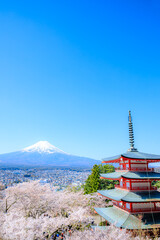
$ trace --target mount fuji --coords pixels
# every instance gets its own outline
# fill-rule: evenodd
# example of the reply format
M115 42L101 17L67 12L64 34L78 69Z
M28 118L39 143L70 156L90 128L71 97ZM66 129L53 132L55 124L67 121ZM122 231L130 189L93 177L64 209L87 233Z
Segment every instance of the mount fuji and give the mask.
M50 142L44 141L40 141L35 144L31 146L25 148L20 151L10 153L0 154L0 167L75 167L90 168L95 164L100 164L101 162L100 161L85 157L81 157L69 154L54 146L49 143Z

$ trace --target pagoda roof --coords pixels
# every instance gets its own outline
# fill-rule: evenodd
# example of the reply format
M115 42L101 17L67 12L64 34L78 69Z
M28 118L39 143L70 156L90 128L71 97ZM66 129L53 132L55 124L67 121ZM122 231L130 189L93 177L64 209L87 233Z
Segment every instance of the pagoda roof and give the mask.
M117 201L134 202L147 202L160 201L160 192L156 191L154 191L148 192L150 191L142 192L132 192L127 190L123 190L115 188L116 189L106 190L98 191L98 193L110 199L116 200Z
M106 220L111 223L118 227L129 229L143 229L156 228L160 228L160 214L158 213L144 213L142 217L142 221L135 215L133 215L119 208L115 207L108 207L106 208L95 208L95 211Z
M125 153L121 154L111 157L102 159L102 161L106 163L113 162L119 162L121 157L124 157L130 159L147 160L148 162L159 161L160 161L160 155L159 155L144 153L136 151L128 151Z
M105 230L110 229L110 226L99 226L91 225L91 228L94 230L98 230L96 229L101 230Z
M102 179L103 178L110 179L120 179L122 177L129 179L140 179L138 180L143 179L160 179L160 173L154 172L139 172L123 171L118 171L114 172L105 174L101 174Z

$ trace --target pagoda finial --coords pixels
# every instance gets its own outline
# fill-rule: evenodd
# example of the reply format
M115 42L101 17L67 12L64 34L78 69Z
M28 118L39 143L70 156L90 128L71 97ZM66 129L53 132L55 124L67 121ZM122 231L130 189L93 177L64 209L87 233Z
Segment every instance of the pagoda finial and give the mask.
M132 122L131 111L129 111L129 137L130 149L127 150L130 151L137 151L136 147L135 149L134 146L134 139L133 126Z

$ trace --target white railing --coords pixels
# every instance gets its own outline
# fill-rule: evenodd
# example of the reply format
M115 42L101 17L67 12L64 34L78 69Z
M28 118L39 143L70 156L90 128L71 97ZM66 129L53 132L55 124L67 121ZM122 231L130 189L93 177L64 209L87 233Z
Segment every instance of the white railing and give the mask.
M119 184L115 185L116 188L118 188L130 190L136 190L134 191L139 190L157 190L157 187L150 187L146 186L136 187L132 187L132 189L129 187L120 186Z
M149 169L143 168L135 168L131 167L133 168L115 168L116 171L131 171L144 172L153 172L154 170L154 168L147 168Z

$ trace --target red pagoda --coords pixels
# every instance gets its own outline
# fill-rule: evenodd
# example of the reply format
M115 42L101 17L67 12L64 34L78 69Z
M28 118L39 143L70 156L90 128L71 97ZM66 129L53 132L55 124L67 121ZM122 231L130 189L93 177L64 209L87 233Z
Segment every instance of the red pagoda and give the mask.
M129 110L129 131L130 149L125 153L112 157L103 159L102 163L119 163L119 168L115 172L106 174L101 174L101 178L111 180L118 180L119 184L114 187L116 188L109 190L104 190L97 192L111 201L112 199L113 207L103 208L95 208L95 211L101 216L108 222L113 224L118 227L122 228L131 229L140 229L160 228L160 192L157 191L156 187L152 187L152 182L155 181L160 180L160 173L156 173L153 168L149 168L148 164L151 163L160 161L160 155L149 154L140 152L134 147L134 138L132 121L131 117L131 113Z

